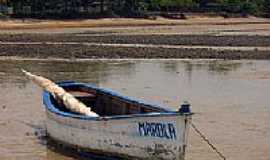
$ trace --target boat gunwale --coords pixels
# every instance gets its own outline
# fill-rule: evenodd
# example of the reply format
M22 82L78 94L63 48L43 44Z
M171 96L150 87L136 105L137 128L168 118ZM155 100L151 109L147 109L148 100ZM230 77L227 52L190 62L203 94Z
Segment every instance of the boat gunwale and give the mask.
M159 112L146 113L132 114L122 115L108 116L92 117L90 116L80 115L68 112L65 112L60 110L52 103L50 99L52 95L47 91L43 91L43 102L47 110L63 117L67 117L84 120L96 120L94 121L100 120L104 120L102 121L109 120L115 120L131 118L148 117L172 116L188 116L194 114L192 113L183 113L175 111L170 110L168 109L152 103L146 102L142 100L134 98L129 98L131 97L121 95L118 93L109 89L102 88L86 83L81 83L70 81L66 81L68 82L59 82L58 85L62 87L76 86L81 87L92 89L102 92L108 95L120 98L129 102L135 103L146 106L150 108L161 110L163 111Z

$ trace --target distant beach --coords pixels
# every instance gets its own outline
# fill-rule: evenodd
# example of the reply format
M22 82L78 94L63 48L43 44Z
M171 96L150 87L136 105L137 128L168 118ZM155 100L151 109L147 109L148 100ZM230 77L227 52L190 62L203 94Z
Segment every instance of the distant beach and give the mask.
M89 59L104 58L182 58L221 59L270 59L270 20L261 18L249 17L250 18L194 17L186 20L172 20L161 18L156 20L140 19L113 19L60 21L50 20L39 20L27 19L24 21L18 20L2 21L0 27L0 56L10 57L31 58L85 58Z

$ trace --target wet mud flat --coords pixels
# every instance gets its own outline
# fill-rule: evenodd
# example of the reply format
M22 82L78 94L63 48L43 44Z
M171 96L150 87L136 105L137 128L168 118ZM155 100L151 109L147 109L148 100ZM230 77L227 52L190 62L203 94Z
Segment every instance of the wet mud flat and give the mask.
M34 73L49 77L55 81L72 80L91 83L101 87L109 88L125 95L164 105L174 110L178 110L180 103L187 100L191 103L194 114L193 122L219 150L225 155L228 160L270 160L269 150L270 130L269 124L270 116L269 100L270 84L270 64L268 60L235 60L231 61L217 60L106 60L77 61L22 60L0 60L0 102L0 160L37 160L72 160L77 159L50 148L47 137L44 141L36 137L44 128L46 116L42 102L42 90L28 81L21 73L20 68L32 71ZM221 158L190 128L186 160L217 160Z
M89 58L93 59L98 58L173 58L195 58L218 59L270 59L270 50L258 50L260 49L248 50L212 49L211 46L232 47L246 47L250 46L255 47L269 47L270 41L270 36L261 36L255 35L251 36L245 35L238 36L234 35L228 36L200 35L115 35L111 33L93 32L88 32L65 34L0 34L0 42L14 42L14 44L0 44L0 56L13 56L24 58ZM170 48L170 45L204 46L206 48ZM118 44L118 46L87 45L83 43L112 44ZM138 46L141 45L169 45L166 47L152 47ZM134 44L134 46L121 46L121 44ZM39 42L36 44L22 44L25 43L32 43L34 42ZM16 42L22 43L19 46ZM52 43L57 42L56 45Z
M123 59L128 58L139 58L137 59L146 58L152 59L157 58L185 58L214 59L270 59L270 51L266 50L265 51L255 50L222 50L206 48L180 48L144 47L123 47L95 45L73 44L45 44L10 44L0 45L0 57L9 57L32 58L58 58L77 59L75 58L84 59L109 58Z
M221 59L270 59L270 33L268 21L261 24L234 24L224 25L222 20L218 20L222 23L218 25L212 23L203 25L199 24L181 25L153 26L137 27L133 26L121 27L80 28L65 28L51 29L51 28L35 30L18 30L0 31L0 56L4 57L37 58L83 58L87 59L106 58L115 58L119 59L124 58L192 58Z
M83 42L107 43L130 44L141 44L174 45L194 45L217 46L269 46L270 42L270 36L254 35L228 35L224 36L218 35L179 35L175 34L169 35L171 34L165 35L167 34L159 35L137 35L133 34L129 35L125 35L115 33L107 32L92 32L87 31L82 33L60 34L37 34L39 33L31 34L0 34L0 41L5 42Z

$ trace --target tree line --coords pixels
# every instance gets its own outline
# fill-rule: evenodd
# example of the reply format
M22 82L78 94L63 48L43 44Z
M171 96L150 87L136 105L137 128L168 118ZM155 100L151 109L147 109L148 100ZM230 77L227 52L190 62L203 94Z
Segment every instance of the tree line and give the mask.
M191 12L219 12L237 14L242 14L261 15L265 14L270 13L270 0L149 0L143 4L146 10L151 11L170 11Z
M30 16L47 17L49 14L53 17L57 15L67 17L75 16L76 17L94 15L101 16L110 16L143 17L149 15L149 13L184 13L188 12L209 13L215 13L227 15L247 15L266 16L270 17L270 0L0 0L0 6L5 4L12 8L15 15Z

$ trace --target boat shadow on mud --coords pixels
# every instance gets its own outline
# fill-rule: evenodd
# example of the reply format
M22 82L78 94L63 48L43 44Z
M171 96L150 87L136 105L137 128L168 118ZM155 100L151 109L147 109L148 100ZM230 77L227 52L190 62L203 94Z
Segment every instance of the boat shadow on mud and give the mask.
M79 149L75 146L71 146L67 144L61 143L58 141L56 141L49 137L47 134L45 125L39 124L41 125L37 125L26 122L21 122L20 120L20 123L22 123L32 128L33 129L33 133L25 133L28 135L32 135L37 139L39 144L46 147L46 148L49 152L53 152L53 154L58 154L79 160L120 160L122 159L118 157L106 156L100 154L88 152L83 151ZM48 157L50 157L50 154L47 154Z
M101 154L103 153L88 152L80 148L68 144L62 143L53 139L48 136L44 136L46 137L43 137L43 141L46 141L46 145L47 149L54 153L59 154L76 159L77 160L124 160L124 158L117 157L108 155L107 156L103 155ZM127 158L125 159L129 159L131 158Z
M33 129L33 133L32 134L27 132L26 135L32 135L37 139L39 144L46 147L49 151L49 152L53 152L54 154L58 154L76 159L77 160L120 160L122 159L118 157L106 156L100 154L88 152L83 151L79 149L75 146L71 146L67 144L61 143L58 141L56 141L51 138L47 135L47 133L45 125L41 124L38 124L38 125L22 121L18 121L21 123L32 128ZM50 157L50 154L47 154L48 157Z

